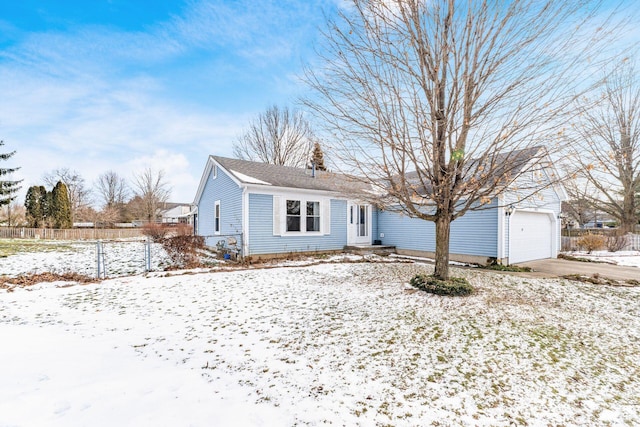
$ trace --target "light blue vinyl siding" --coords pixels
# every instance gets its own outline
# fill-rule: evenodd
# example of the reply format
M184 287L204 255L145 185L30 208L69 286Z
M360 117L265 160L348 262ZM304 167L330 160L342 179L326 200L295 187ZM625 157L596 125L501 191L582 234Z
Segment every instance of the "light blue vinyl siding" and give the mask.
M238 239L238 247L241 247L242 219L242 190L230 177L223 172L221 168L218 168L217 178L213 178L213 171L209 174L201 197L198 206L198 235L204 236L206 245L211 246L215 246L217 242L227 236L232 236ZM214 218L215 212L214 207L216 200L220 200L220 235L214 234Z
M346 244L346 201L331 199L331 231L330 235L314 236L273 236L273 196L262 194L249 194L249 246L247 255L253 255L298 252L338 250L342 250Z
M498 245L498 216L497 201L493 200L491 204L492 208L476 211L471 211L451 223L450 248L450 253L491 257L497 257ZM384 233L384 238L380 238L383 245L392 245L399 249L435 252L435 223L402 215L389 211L380 211L378 215L378 233Z
M505 205L513 205L517 208L526 208L530 209L533 208L553 210L556 214L560 214L561 201L553 186L548 186L532 196L528 197L524 197L530 194L520 194L517 192L505 192L503 197ZM541 185L548 185L549 181L545 171L545 176L540 184ZM525 185L531 186L530 182L525 182ZM516 181L516 186L518 185L518 181Z
M371 229L372 242L375 240L380 240L378 228L378 209L372 206L371 225L372 231Z

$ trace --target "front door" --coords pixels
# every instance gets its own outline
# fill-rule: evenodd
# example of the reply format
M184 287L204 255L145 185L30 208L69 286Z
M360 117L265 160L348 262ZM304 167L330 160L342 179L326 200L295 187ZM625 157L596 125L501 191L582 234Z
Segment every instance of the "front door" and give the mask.
M350 202L346 205L348 210L347 215L348 228L347 243L349 245L371 245L371 205L367 204L359 204Z

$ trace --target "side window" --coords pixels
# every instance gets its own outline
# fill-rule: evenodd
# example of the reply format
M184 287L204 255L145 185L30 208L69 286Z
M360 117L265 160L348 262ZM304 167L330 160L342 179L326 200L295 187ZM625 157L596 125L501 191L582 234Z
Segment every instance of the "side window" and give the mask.
M217 177L217 165L213 165L212 176L213 179L216 179Z
M300 204L301 204L299 200L287 200L286 203L287 216L286 217L286 232L297 232L301 231L301 217Z
M220 234L220 201L216 201L215 203L214 212L214 233L216 234Z

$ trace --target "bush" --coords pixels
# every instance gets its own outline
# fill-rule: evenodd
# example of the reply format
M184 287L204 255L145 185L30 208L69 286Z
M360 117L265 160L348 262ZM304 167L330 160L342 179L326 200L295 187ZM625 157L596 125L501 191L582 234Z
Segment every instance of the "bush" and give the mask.
M576 245L582 250L588 251L586 253L590 253L596 250L602 250L605 246L605 237L601 235L587 234L577 239Z
M611 252L615 252L619 251L623 249L627 246L627 239L625 235L621 234L617 234L615 235L606 237L606 246L607 250Z
M174 232L176 236L189 236L193 235L193 225L180 223L175 226Z
M179 235L173 237L165 238L161 240L163 247L176 267L185 268L193 268L201 266L199 252L204 249L204 237L200 236Z
M533 270L529 267L523 267L516 265L505 265L497 263L492 263L485 266L482 266L482 268L492 270L498 271L515 272L530 272Z
M162 242L168 234L168 229L161 224L155 223L148 223L143 225L142 230L143 235L147 236L151 238L153 242Z
M452 278L447 281L440 280L431 275L419 274L410 279L411 286L429 293L446 296L466 296L473 293L473 288L465 278Z

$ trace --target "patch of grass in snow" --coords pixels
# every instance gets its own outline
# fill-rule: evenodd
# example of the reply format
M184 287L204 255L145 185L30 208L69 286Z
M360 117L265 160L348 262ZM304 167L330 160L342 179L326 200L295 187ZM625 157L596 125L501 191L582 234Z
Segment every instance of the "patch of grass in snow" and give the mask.
M597 273L590 276L575 274L561 276L566 279L599 285L616 286L640 286L640 281L634 279L630 279L624 282L619 281L605 277L601 276Z
M557 258L562 259L573 261L581 262L594 263L608 263L605 261L601 261L587 258L583 257L578 257L567 254L561 253L559 254L558 254Z
M500 271L517 272L530 272L533 270L529 267L523 267L516 265L504 265L500 263L494 262L487 265L480 265L479 267L483 269L490 270Z
M13 239L0 239L0 258L22 253L46 252L69 251L75 250L71 245L65 242L35 240Z

